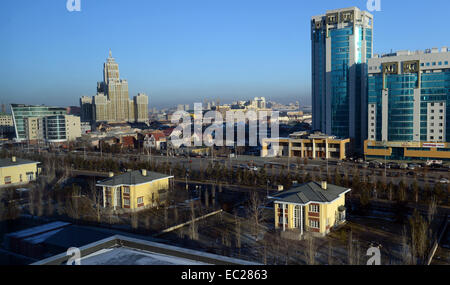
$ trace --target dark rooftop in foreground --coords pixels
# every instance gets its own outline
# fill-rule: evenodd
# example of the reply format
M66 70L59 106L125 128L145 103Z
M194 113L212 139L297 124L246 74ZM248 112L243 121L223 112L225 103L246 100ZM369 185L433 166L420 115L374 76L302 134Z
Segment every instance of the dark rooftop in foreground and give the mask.
M0 159L0 167L7 167L20 165L27 164L39 164L39 162L32 161L19 158L15 158L15 161L13 161L13 158L6 158L4 159Z
M182 248L155 242L138 239L117 235L86 245L80 248L80 264L83 265L258 265L257 263L198 251ZM32 265L62 265L66 264L70 257L66 253L62 253L53 257L48 258L35 263Z
M337 199L341 195L345 193L350 191L350 189L330 184L326 184L326 190L322 188L322 184L317 182L310 182L301 185L292 189L280 192L271 196L275 200L290 203L306 204L310 202L323 202L321 203L331 202Z
M155 180L167 178L171 178L174 177L165 174L149 171L145 171L145 177L142 170L137 170L135 171L129 172L103 180L98 182L97 186L106 186L129 185L133 185L147 183L151 182Z

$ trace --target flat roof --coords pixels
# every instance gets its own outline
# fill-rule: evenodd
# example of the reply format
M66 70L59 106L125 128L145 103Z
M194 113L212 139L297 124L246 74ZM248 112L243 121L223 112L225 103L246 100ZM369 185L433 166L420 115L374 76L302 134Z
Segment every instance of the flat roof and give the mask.
M260 265L257 263L198 251L149 241L117 235L87 245L80 248L80 252L81 256L80 261L80 265ZM65 265L70 257L66 253L62 253L53 257L48 258L32 264L33 265Z

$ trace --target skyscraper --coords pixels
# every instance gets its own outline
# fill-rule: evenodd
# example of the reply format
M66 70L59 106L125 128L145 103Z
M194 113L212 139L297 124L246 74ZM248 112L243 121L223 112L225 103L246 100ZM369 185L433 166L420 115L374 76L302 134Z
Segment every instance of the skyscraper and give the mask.
M312 17L311 24L312 56L312 92L313 114L313 129L342 138L352 138L357 149L361 149L363 140L367 137L367 96L366 90L367 60L372 57L373 39L373 16L369 13L354 7L345 9L329 10L326 14Z
M138 96L139 100L129 99L128 82L120 78L119 67L112 55L110 50L109 56L103 66L103 81L97 83L97 94L90 100L86 97L82 97L80 101L82 112L82 118L84 122L92 121L93 122L109 122L114 123L133 122L137 121L137 117L139 117L139 122L148 122L148 110L144 112L142 108L148 108L148 96ZM92 111L88 112L90 108Z

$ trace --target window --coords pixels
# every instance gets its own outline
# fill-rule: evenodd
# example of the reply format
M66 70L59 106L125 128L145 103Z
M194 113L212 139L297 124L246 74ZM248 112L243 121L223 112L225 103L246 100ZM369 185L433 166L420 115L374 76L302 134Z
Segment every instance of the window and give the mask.
M124 206L128 206L129 208L130 204L130 200L128 199L124 199Z
M300 226L300 206L296 205L295 207L294 205L294 220L293 222L294 228L299 228Z
M448 65L448 61L445 61L445 65Z
M431 120L434 120L434 116L431 116Z
M435 66L436 66L436 62L433 62L432 65Z
M438 65L441 66L442 64L442 62L439 62Z
M441 136L438 138L441 140L444 138Z
M4 179L5 184L11 184L11 176L6 176Z
M442 120L443 118L443 116L440 116L439 119Z
M34 179L34 173L32 172L27 172L26 174L28 181L33 181Z
M318 229L320 228L320 224L318 220L309 220L309 226L312 228Z
M144 206L144 197L140 197L136 199L138 200L137 201L138 207L140 207Z
M123 193L128 194L130 194L130 187L126 186L124 186L123 189Z
M319 213L319 205L309 205L309 211L315 213Z

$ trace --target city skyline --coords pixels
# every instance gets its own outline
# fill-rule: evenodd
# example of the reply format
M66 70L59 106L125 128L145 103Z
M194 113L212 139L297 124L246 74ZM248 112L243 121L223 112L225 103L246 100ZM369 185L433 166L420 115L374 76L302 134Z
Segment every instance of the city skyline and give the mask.
M43 2L20 4L8 0L0 14L0 31L5 34L5 45L0 47L0 61L4 63L0 73L0 94L7 94L0 99L4 104L17 103L42 104L63 106L76 105L79 97L96 95L91 81L99 79L98 64L104 60L105 50L112 49L122 67L122 74L130 81L130 94L145 93L149 96L149 107L165 108L181 103L201 102L206 99L228 102L260 96L283 103L300 101L302 105L311 105L311 71L309 22L312 15L318 15L329 9L356 6L366 11L366 1L326 1L312 5L290 1L277 2L267 1L240 3L233 1L210 3L200 1L164 3L160 1L136 1L130 2L82 1L82 12L67 12L64 0L57 4ZM445 22L444 9L435 9L446 2L435 0L420 9L396 3L382 1L382 12L373 12L375 18L374 53L383 53L392 50L413 49L422 50L433 46L440 47L447 44L443 41L445 29L438 38L429 28ZM408 14L410 19L429 10L433 10L433 21L400 23L396 26L399 32L392 34L392 17L398 14ZM120 39L115 39L113 33L106 31L100 17L101 13L115 17L116 21L109 22L108 30L117 32ZM33 28L23 20L23 16L34 20Z

